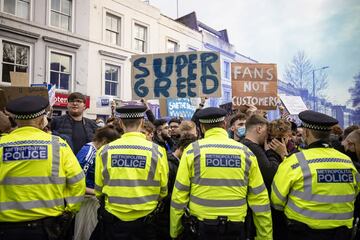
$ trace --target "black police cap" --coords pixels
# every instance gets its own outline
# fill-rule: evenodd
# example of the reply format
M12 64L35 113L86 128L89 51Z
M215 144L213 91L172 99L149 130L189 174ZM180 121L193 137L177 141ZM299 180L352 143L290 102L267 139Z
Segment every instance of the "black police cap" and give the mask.
M46 113L46 109L49 105L49 101L45 98L40 96L24 96L26 97L21 97L13 100L9 102L6 106L6 110L11 113L14 114L14 118L16 119L23 120L33 119L45 114Z
M302 122L302 127L314 130L321 131L330 131L332 126L336 125L339 122L336 119L325 114L309 110L307 110L300 113L299 112L299 117Z
M196 116L199 120L200 123L208 124L221 122L225 120L225 117L227 113L224 109L219 108L215 107L209 107L198 111L196 115Z
M132 119L143 118L146 110L147 108L143 105L126 105L116 109L116 110L119 114L119 117L125 119Z

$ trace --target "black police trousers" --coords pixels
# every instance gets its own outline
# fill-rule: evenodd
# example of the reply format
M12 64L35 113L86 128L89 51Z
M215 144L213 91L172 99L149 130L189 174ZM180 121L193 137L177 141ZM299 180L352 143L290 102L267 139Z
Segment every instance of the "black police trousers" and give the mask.
M138 219L134 221L122 221L110 213L105 210L101 210L101 217L96 227L91 236L90 240L114 240L112 239L120 240L157 240L156 232L155 227L153 223L146 220L146 217Z
M289 220L288 224L287 235L289 240L350 240L351 238L351 230L344 226L332 229L328 229L322 230L312 229L305 224L296 221L290 220Z
M0 223L0 240L49 240L48 235L45 230L42 224L28 222L26 223Z

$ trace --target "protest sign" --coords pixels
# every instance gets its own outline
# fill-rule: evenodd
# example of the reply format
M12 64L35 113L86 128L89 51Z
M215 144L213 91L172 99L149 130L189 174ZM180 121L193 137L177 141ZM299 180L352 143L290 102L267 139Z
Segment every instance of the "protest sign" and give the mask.
M48 89L45 87L7 87L3 86L5 87L0 87L1 90L0 95L0 109L1 109L6 106L7 102L8 102L14 99L25 96L41 96L48 99L49 97L48 93Z
M307 110L307 108L305 104L300 96L292 96L280 95L280 98L287 111L290 115L296 115L303 111Z
M102 97L98 97L96 103L96 107L99 108L103 108L106 107L104 108L108 107L107 108L111 106L111 102L114 100L110 97L108 96L100 96Z
M231 63L232 73L232 102L234 107L245 105L255 105L258 109L267 110L272 110L276 109L278 100L277 93L277 68L276 64L263 64L241 63Z
M10 74L11 86L18 87L28 87L29 85L29 80L28 73L24 72L10 72Z
M167 115L171 117L182 117L185 119L191 119L196 109L196 106L193 106L189 98L180 98L174 99L170 98L168 99L167 100Z
M220 58L219 53L213 52L199 52L168 53L160 54L136 55L131 58L132 66L132 80L133 92L132 90L133 99L139 99L143 98L147 99L174 98L185 98L190 97L192 98L202 96L221 97L221 85Z

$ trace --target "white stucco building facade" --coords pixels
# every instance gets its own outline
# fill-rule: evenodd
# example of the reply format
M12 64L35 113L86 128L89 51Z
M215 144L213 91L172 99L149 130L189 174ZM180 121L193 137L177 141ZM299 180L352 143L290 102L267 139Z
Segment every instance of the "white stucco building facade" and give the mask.
M68 94L75 91L81 92L90 98L89 108L85 114L89 117L95 119L98 115L105 116L111 114L110 105L101 106L98 99L102 97L111 100L131 100L131 56L135 54L142 54L198 50L202 50L202 38L201 34L161 14L160 10L139 0L22 0L15 0L11 3L0 0L0 66L1 86L10 86L10 72L27 72L28 87L32 84L49 83L57 85L57 94L58 100L63 102ZM66 111L65 104L57 103L54 107L56 114L62 114Z

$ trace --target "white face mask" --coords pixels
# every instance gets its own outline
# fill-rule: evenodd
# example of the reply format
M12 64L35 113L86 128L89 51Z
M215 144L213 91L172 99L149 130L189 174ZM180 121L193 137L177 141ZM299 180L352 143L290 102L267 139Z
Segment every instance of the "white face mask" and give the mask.
M105 125L105 123L103 122L98 122L97 125L99 127L104 127Z

